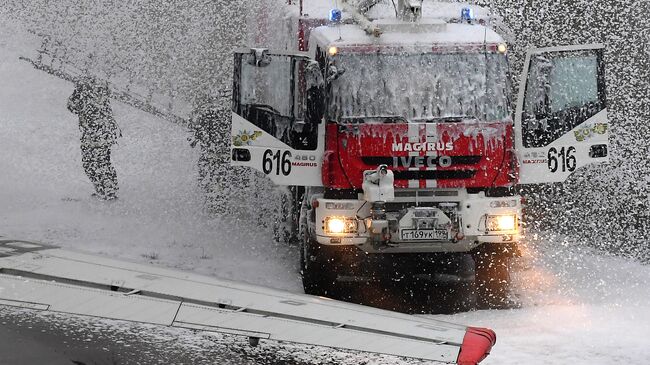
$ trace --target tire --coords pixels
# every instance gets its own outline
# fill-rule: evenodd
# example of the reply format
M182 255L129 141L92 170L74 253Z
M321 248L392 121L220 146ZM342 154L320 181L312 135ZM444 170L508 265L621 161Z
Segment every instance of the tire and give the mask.
M309 237L309 233L305 232L301 243L300 258L300 266L302 277L303 287L305 294L328 297L336 297L335 290L337 284L336 279L336 274L333 270L332 266L328 264L327 260L319 244Z
M448 283L433 283L435 289L441 293L435 302L433 308L434 312L447 313L452 313L467 312L476 309L476 305L477 301L476 297L475 278L475 264L471 255L464 253L458 253L444 260L450 266L451 272L458 277L457 281Z
M452 308L453 313L468 312L477 308L477 300L476 291L474 283L460 283L454 288L454 292L456 297Z
M505 255L494 252L488 253L482 252L474 255L475 269L475 280L476 304L478 309L499 309L512 308L512 304L509 298L510 286L510 282L509 257Z

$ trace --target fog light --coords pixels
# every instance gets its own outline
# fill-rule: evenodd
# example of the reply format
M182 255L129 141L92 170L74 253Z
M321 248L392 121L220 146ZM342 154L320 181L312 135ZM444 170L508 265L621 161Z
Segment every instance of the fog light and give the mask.
M324 221L324 227L325 233L336 234L353 233L357 233L357 221L355 218L343 217L326 217Z
M513 199L511 200L499 200L490 202L490 207L494 208L511 207L516 207L517 203L517 201Z
M486 221L486 229L489 231L515 231L517 228L517 216L513 214L514 215L488 215Z
M355 208L355 204L353 203L328 202L324 205L326 205L326 209L335 210L351 210Z

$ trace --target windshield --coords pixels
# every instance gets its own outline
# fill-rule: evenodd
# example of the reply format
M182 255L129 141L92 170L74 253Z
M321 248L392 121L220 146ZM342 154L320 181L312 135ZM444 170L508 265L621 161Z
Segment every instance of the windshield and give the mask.
M328 113L330 120L385 117L402 118L409 120L428 120L445 121L461 119L475 119L489 121L504 119L508 116L508 102L507 65L506 56L498 54L470 53L438 54L342 54L337 57L337 64L347 71L331 84Z

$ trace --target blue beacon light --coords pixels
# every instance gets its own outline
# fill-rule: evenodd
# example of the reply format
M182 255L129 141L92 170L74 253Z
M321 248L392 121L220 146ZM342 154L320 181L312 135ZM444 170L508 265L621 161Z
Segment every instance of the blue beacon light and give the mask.
M461 19L462 21L471 22L474 20L474 14L473 9L469 8L463 8L461 12Z
M337 23L341 21L342 17L342 11L339 9L331 9L329 15L329 20L332 22Z

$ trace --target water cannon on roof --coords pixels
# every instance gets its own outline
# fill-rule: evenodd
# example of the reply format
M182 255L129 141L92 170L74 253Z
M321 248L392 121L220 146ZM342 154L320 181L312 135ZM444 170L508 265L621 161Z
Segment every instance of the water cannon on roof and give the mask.
M348 0L348 2L360 11L360 12L365 13L376 5L382 2L384 0Z
M422 16L422 6L423 0L398 0L397 9L398 20L399 19L403 21L415 22L419 20Z
M362 1L361 3L347 0L342 0L341 3L342 10L352 18L366 33L375 37L380 37L383 31L370 20L365 13L370 7L374 6L378 2L370 1Z
M462 22L471 23L476 19L472 8L466 7L461 10L461 20Z
M352 19L363 28L366 33L375 37L380 37L384 30L375 22L368 18L366 12L380 1L378 0L361 0L357 1L351 0L342 0L341 5L344 12L349 14ZM398 0L396 11L398 20L404 22L416 22L420 20L422 16L422 8L423 0ZM330 21L334 21L330 12Z

